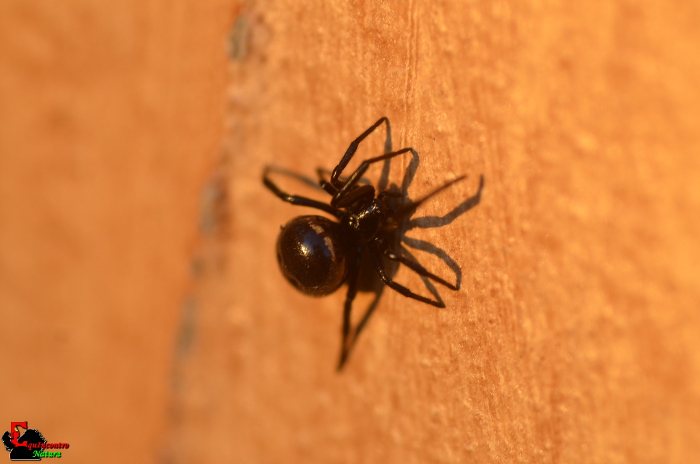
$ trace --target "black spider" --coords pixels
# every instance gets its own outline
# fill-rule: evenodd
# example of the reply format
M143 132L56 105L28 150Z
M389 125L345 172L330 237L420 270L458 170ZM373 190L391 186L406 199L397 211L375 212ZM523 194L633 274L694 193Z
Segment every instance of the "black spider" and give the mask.
M402 197L401 193L388 190L377 193L372 185L357 183L370 165L409 152L417 157L416 151L410 147L391 152L389 118L383 117L352 142L339 163L332 172L329 181L325 181L322 169L317 170L320 186L333 197L328 204L300 196L290 195L278 188L268 177L271 167L266 167L263 173L263 183L279 198L292 204L319 209L335 217L338 222L316 215L295 217L282 228L277 241L277 258L283 274L299 291L312 296L323 296L332 293L344 283L349 283L344 307L341 351L338 370L342 369L349 351L348 341L352 303L357 293L361 255L368 253L375 270L383 283L405 296L441 308L445 306L443 302L419 295L393 280L383 263L384 259L405 265L416 273L455 291L459 288L428 271L417 262L394 252L392 248L396 242L397 230L402 220L410 216L422 202L466 177L461 176L447 183L419 200L398 205L392 200ZM347 178L341 178L341 174L355 153L360 143L382 123L386 123L387 135L385 154L366 160Z

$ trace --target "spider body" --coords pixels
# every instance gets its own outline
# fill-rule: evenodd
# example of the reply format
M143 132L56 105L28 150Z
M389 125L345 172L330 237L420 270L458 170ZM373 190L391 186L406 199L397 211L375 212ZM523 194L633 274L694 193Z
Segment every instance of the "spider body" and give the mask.
M362 244L368 243L375 239L381 231L387 229L387 216L390 217L388 205L382 200L373 198L371 201L359 203L353 207L348 209L345 215L340 218L340 223L343 228L348 234L355 235L356 239ZM374 194L374 189L372 189L372 197Z
M320 187L333 197L328 203L286 193L277 187L269 178L269 167L263 172L263 184L281 199L294 205L305 206L322 210L336 218L337 222L322 216L301 216L291 220L281 229L277 244L277 255L280 268L286 279L300 291L311 296L323 296L332 293L344 283L349 284L344 307L341 352L338 368L342 369L352 344L348 343L352 302L357 294L361 255L368 254L375 270L382 282L404 296L438 307L444 307L444 303L417 294L393 280L384 263L388 260L404 265L420 275L453 290L459 288L428 271L417 262L392 250L396 232L401 221L411 215L422 202L464 178L460 177L449 182L417 201L404 202L398 205L393 199L403 197L400 193L388 190L377 193L372 185L358 185L359 180L370 165L410 152L417 157L416 151L411 147L391 152L389 120L384 116L352 142L328 180L324 179L322 171L318 170ZM386 123L387 137L384 154L365 161L347 178L341 178L342 173L363 140L382 123ZM355 332L353 343L359 333L359 327Z
M344 209L337 223L321 216L301 216L293 219L282 227L277 243L277 252L278 262L284 276L301 292L313 296L324 296L334 292L347 280L349 268L349 257L360 254L365 246L379 237L380 233L396 230L396 224L391 215L392 208L387 202L385 195L375 199L375 189L370 186L363 186L363 196Z

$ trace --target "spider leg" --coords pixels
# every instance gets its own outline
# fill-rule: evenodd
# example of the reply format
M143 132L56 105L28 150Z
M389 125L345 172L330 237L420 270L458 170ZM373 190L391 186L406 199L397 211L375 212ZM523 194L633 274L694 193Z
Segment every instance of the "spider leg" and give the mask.
M386 117L382 117L375 123L352 142L349 146L341 160L332 173L330 182L339 189L340 185L339 178L342 172L354 155L360 143L377 128L383 123L386 123L386 136L384 152L388 153L392 151L391 129L389 119Z
M270 168L268 165L263 172L263 182L266 187L273 192L276 196L284 201L295 205L311 207L322 210L338 218L342 217L342 212L333 206L328 204L304 197L295 195L291 195L281 190L269 179L268 175Z
M417 157L417 152L412 147L408 147L363 161L357 169L353 173L344 184L337 183L335 182L339 179L331 177L331 181L338 189L330 203L333 206L338 205L346 194L351 191L371 164L398 156L405 153L410 152ZM336 176L337 168L333 171L333 176Z
M353 267L350 271L350 276L348 282L348 289L344 306L342 329L342 337L341 348L337 371L341 371L346 363L352 344L348 342L350 330L352 303L357 293L357 284L359 272L359 259L356 258Z
M317 167L316 170L317 177L319 181L319 184L326 182L326 174L325 169L321 167Z
M426 270L421 264L414 260L398 254L388 249L383 249L383 255L388 259L399 262L405 265L418 274L434 281L452 290L458 290L457 286L448 282L436 275Z
M431 305L440 308L444 308L445 304L441 301L437 300L433 300L417 294L413 292L406 287L394 281L389 277L384 269L380 259L380 252L375 243L371 248L373 252L374 264L376 271L383 282L392 289L405 296ZM449 286L448 282L442 281Z
M339 190L328 181L326 179L326 169L319 167L316 170L319 186L333 197L337 192Z

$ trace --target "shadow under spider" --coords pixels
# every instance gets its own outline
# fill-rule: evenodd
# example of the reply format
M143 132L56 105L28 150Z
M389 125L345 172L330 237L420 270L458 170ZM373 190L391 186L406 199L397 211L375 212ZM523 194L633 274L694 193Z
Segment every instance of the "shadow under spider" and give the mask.
M441 248L429 242L405 236L405 232L417 228L434 228L448 225L460 216L479 204L484 184L484 177L482 173L477 193L464 201L443 216L427 216L411 219L412 214L403 220L397 230L393 248L400 254L418 262L412 253L404 245L431 254L439 259L454 273L457 289L461 288L462 272L458 263ZM370 259L365 259L367 253L363 253L357 285L358 291L375 294L359 320L351 330L342 351L339 370L344 366L360 336L374 312L386 287L372 266ZM400 187L390 182L391 159L384 160L381 173L376 188L376 192L392 191L400 194L395 206L399 208L412 202L408 194L408 190L416 175L420 162L419 154L414 151L404 174ZM317 180L283 168L270 166L271 171L290 178L326 193L319 185L319 180L329 178L331 171L324 168L317 168ZM420 277L428 291L440 303L445 304L434 284L425 275ZM387 273L392 277L398 272L400 263L382 258ZM385 144L385 153L392 151L391 134L388 132ZM359 182L363 184L371 184L370 180L363 177ZM342 181L348 180L341 177Z
M478 190L476 194L470 197L465 200L451 211L443 216L426 216L410 220L408 223L405 231L411 230L415 228L435 228L444 226L450 224L458 217L479 204L484 184L484 177L482 173L480 176L480 181Z
M405 236L407 231L417 228L435 228L449 224L457 218L479 204L484 185L484 178L483 173L480 177L479 187L476 194L468 198L444 216L426 216L418 218L404 220L398 230L394 249L399 250L402 255L406 256L414 261L419 262L411 252L404 245L431 254L439 259L454 273L457 289L461 288L462 272L457 262L444 250L436 245L426 241ZM366 326L375 310L386 287L379 277L367 263L363 263L358 290L366 292L372 291L375 295L349 337L344 353L340 369L349 357L361 333ZM416 153L407 167L400 190L405 203L411 202L407 191L415 176L420 162L419 157ZM445 304L433 282L425 276L419 276L429 293L441 304ZM382 172L377 191L381 192L387 189L391 160L386 160ZM383 260L385 266L392 277L398 272L399 263Z

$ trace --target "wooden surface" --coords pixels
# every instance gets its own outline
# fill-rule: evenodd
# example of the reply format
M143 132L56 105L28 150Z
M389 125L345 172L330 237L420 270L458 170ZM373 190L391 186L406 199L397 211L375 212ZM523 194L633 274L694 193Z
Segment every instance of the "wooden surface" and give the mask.
M2 421L28 420L51 440L71 442L70 454L79 461L130 462L437 462L688 463L700 455L700 93L700 34L695 23L700 8L690 2L457 2L227 2L106 4L81 0L71 6L7 1L0 8L0 51L7 69L0 73L0 305L6 374L0 380ZM307 210L280 202L259 183L263 165L272 164L312 177L317 166L332 168L354 137L382 115L391 117L394 147L414 146L421 159L408 193L414 199L461 173L469 178L424 207L416 216L443 216L475 194L482 174L485 181L480 203L441 228L415 228L406 235L438 246L460 266L461 290L440 292L448 308L439 310L385 291L343 374L335 373L344 291L319 300L303 296L288 285L278 271L273 248L280 225ZM455 271L429 253L418 251L421 262L451 280ZM288 177L278 182L291 192L323 196ZM398 184L410 162L407 158L391 164L391 179ZM402 271L396 279L425 294L421 279ZM363 146L362 158L381 152L380 133ZM356 318L371 299L361 295Z
M185 5L164 1L107 3L99 1L42 2L0 1L0 312L0 340L4 368L0 377L0 435L10 428L10 422L26 421L49 441L70 443L60 462L159 463L164 455L176 338L190 277L189 258L195 244L200 189L219 156L223 124L226 66L224 37L234 11L224 2Z

